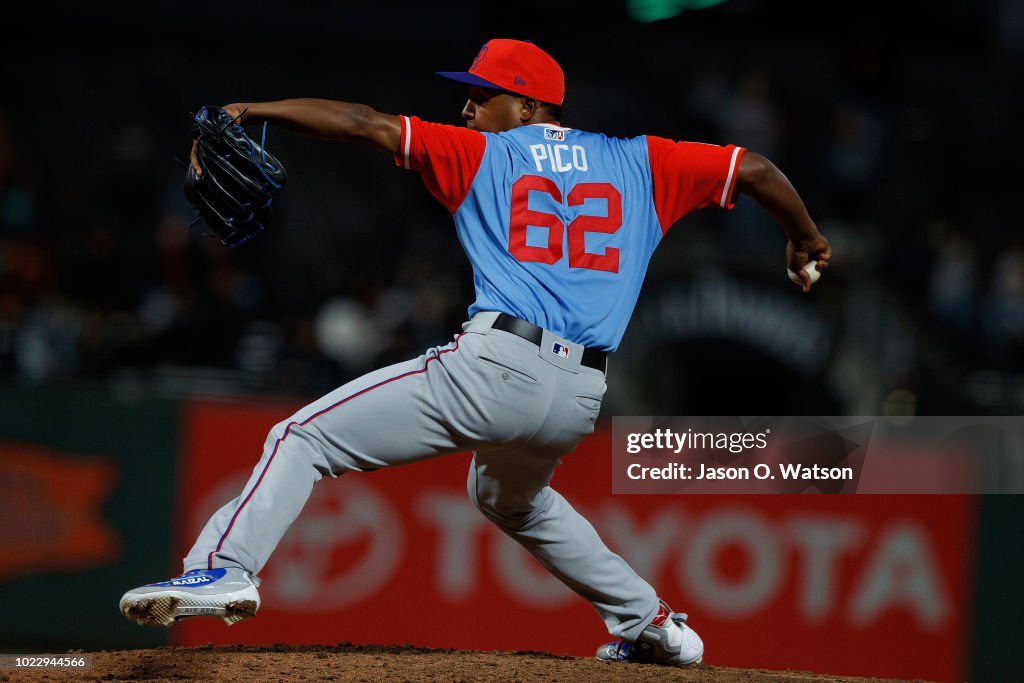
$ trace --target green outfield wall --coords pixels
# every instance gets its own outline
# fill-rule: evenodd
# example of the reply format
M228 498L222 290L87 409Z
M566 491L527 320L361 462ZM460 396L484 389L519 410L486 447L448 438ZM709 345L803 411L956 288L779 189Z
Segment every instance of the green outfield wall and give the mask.
M23 648L29 651L151 646L167 642L167 631L141 627L121 617L116 604L124 588L160 578L181 567L170 556L180 406L176 401L134 397L117 398L102 390L77 389L65 390L2 388L0 392L0 609L0 642L6 649Z

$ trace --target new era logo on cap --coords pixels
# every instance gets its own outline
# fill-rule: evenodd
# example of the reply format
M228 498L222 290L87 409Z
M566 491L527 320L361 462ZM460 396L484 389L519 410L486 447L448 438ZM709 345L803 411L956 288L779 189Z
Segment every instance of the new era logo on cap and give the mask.
M485 57L488 50L488 45L486 44L481 47L470 68L471 69L475 68L481 60Z

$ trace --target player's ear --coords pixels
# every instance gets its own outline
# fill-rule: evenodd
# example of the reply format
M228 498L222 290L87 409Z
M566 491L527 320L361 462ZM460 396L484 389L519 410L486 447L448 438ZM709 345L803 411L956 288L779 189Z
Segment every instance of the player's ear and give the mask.
M531 97L523 97L522 102L520 116L521 121L524 122L528 121L533 118L539 109L541 104L539 101Z

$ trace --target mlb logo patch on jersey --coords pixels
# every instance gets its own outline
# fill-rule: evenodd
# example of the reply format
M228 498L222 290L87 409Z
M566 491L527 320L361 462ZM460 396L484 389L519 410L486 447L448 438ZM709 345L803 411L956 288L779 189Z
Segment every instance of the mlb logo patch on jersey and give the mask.
M544 139L554 141L564 141L565 137L565 131L560 129L544 128Z
M569 359L569 348L566 346L557 342L552 344L552 352L556 355L564 359Z

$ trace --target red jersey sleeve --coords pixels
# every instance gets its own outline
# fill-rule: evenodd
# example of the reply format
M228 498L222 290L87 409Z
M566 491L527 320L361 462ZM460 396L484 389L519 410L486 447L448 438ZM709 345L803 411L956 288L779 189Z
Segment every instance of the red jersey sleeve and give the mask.
M713 205L729 209L733 207L733 192L740 160L745 150L733 145L721 146L690 142L678 142L653 136L647 136L648 152L652 176L654 204L664 234L675 222L690 212Z
M401 146L395 157L396 165L419 172L427 188L453 215L465 198L480 166L486 145L486 138L482 133L465 128L426 122L416 117L401 116Z

